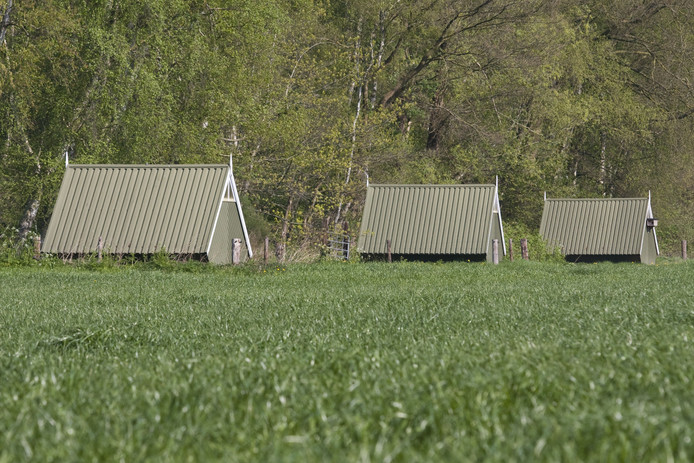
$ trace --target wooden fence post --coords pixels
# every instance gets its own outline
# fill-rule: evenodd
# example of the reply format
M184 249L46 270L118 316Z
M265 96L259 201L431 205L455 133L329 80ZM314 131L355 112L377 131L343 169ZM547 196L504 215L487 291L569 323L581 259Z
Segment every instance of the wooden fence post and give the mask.
M509 242L509 256L510 262L513 262L513 241L510 237Z
M101 262L102 260L103 246L103 238L100 236L98 240L97 251L98 258L98 262Z
M686 240L682 240L682 258L683 260L687 260L687 242Z
M264 263L266 266L268 262L269 248L269 238L267 237L265 237L264 242L264 253L263 255Z
M238 238L234 238L232 242L232 264L237 266L240 262L241 254L241 240Z
M323 246L327 248L329 244L330 221L329 217L325 217L323 225L322 244Z
M392 263L391 246L391 240L389 239L386 240L387 250L387 261L388 263Z
M347 259L349 259L350 244L349 225L346 219L343 223L343 256Z
M35 237L34 242L34 259L39 260L40 260L41 256L40 252L41 248L41 239L40 235L39 235Z
M280 241L276 243L275 248L275 255L277 259L280 263L283 263L285 259L286 251L286 244L280 240Z
M527 260L529 260L528 247L527 243L527 239L523 238L520 242L521 244L521 251L522 259Z
M496 265L499 264L499 240L495 238L492 242L492 263Z

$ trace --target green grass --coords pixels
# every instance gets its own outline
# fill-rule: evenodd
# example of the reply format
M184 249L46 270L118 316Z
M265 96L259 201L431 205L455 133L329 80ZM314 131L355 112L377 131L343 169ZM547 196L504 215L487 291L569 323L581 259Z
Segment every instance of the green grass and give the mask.
M694 457L694 283L694 264L683 263L655 266L624 264L571 265L516 262L495 267L487 264L333 263L252 269L196 269L197 273L156 269L0 268L0 462L33 461L519 461L691 461Z

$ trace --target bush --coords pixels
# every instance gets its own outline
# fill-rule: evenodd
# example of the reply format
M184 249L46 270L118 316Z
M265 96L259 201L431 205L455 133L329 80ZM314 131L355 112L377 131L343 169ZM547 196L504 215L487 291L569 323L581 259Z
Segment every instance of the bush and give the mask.
M32 265L38 263L34 258L34 247L37 239L40 239L40 236L34 232L29 232L25 240L20 240L18 230L13 227L6 227L0 234L0 264L9 265Z
M509 249L509 239L513 240L514 259L521 259L520 239L527 238L529 259L533 261L552 262L564 262L564 257L559 247L553 247L548 244L537 231L533 231L524 224L516 223L504 223L504 237L506 241L507 253Z

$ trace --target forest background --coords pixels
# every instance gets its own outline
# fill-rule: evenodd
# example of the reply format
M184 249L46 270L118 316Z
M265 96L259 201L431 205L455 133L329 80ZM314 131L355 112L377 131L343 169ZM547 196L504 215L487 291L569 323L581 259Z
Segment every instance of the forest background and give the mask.
M504 222L529 229L538 228L544 191L551 197L644 197L651 190L662 249L673 252L680 240L694 237L694 1L685 0L226 0L0 0L0 231L17 227L20 234L45 231L63 174L66 154L72 163L227 163L231 154L241 198L255 235L271 234L280 245L302 250L317 242L326 224L359 223L368 178L372 183L492 183L498 175Z

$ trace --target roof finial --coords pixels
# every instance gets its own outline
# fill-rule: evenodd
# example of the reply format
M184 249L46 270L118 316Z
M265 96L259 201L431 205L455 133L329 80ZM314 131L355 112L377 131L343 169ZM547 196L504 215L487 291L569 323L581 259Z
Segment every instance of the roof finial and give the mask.
M65 167L68 168L69 162L69 150L67 149L65 149Z
M233 154L234 153L230 152L229 159L229 166L231 171L233 172Z
M544 201L548 200L547 199L547 195L545 190L544 192Z

